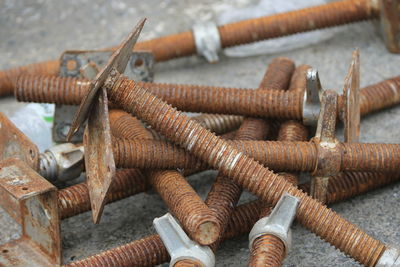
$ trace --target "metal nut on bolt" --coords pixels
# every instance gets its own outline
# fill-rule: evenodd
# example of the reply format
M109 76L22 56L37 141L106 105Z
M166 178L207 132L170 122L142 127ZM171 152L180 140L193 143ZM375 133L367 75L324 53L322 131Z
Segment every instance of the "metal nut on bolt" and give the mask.
M208 62L213 63L217 62L219 60L218 53L221 49L221 43L220 36L217 25L212 22L205 22L203 23L198 23L194 25L192 29L196 47L197 53L205 58Z
M287 254L291 247L291 239L292 241L291 231L290 227L294 219L299 201L299 199L287 193L285 193L280 199L271 213L270 216L262 218L255 223L249 235L249 248L251 249L254 241L261 235L270 234L275 236L282 240L285 246L285 253Z
M51 181L59 180L60 181L65 181L74 179L80 176L84 169L84 150L83 146L70 143L65 143L52 147L48 149L42 154L40 154L40 166L39 171L42 176Z
M173 216L169 212L163 216L155 219L154 218L153 224L157 232L160 236L171 257L170 266L174 266L178 261L185 260L193 260L202 264L207 267L215 265L215 258L214 254L210 248L206 246L202 246L191 240L183 230Z

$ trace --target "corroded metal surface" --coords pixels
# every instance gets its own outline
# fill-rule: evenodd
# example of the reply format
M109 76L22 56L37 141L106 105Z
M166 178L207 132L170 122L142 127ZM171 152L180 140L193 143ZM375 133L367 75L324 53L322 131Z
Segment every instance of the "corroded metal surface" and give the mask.
M344 123L344 140L346 143L359 141L360 131L360 73L359 52L357 48L353 53L352 57L352 61L350 65L348 73L345 79L343 92L344 102L344 117L342 120Z
M395 53L400 53L400 2L397 0L380 0L379 3L380 4L381 30L386 46L390 52Z
M282 178L275 174L213 134L197 123L192 121L185 115L173 109L165 102L153 95L144 88L138 86L127 78L120 76L113 85L109 87L110 100L119 103L125 110L134 114L171 140L184 147L193 154L206 162L234 181L259 197L264 201L271 203L276 203L283 192L287 192L292 195L300 198L301 203L297 213L297 220L319 236L359 262L368 265L373 265L386 248L381 242L369 236L361 230L301 191ZM363 246L350 246L353 241L363 237L365 241ZM352 235L351 239L344 238Z
M73 136L79 129L87 117L90 109L94 101L99 90L104 84L109 77L110 73L114 70L120 73L124 73L124 71L128 62L130 54L136 42L145 23L145 19L141 19L138 23L134 29L126 38L122 43L118 49L112 54L107 63L90 83L89 87L80 104L80 106L75 116L67 136L67 140Z
M61 262L61 247L60 224L58 215L57 196L57 189L34 171L25 163L17 159L9 159L4 161L0 165L0 205L22 226L22 236L21 238L0 246L0 265L21 267L30 266L40 267L45 266L53 267L60 266Z
M207 86L149 83L136 82L138 85L144 87L165 100L174 106L184 110L193 110L209 112L213 111L218 112L233 113L241 115L262 116L277 116L301 119L301 111L304 94L298 90L293 94L290 92L284 93L274 90L270 92L264 89L262 94L253 90ZM70 79L58 77L40 76L22 76L17 80L14 94L19 101L32 102L37 102L78 105L88 89L88 81L83 79ZM400 102L400 76L398 76L364 88L360 90L360 111L361 115L365 115L396 105ZM289 112L289 115L281 115L286 105L292 105L294 111ZM339 111L344 105L344 100L339 96ZM248 107L246 105L250 106L259 105L259 109ZM280 106L276 112L272 111L275 106ZM273 102L272 107L264 108L265 105L271 105ZM218 106L210 107L214 105L218 101Z
M99 222L105 203L109 189L112 183L116 168L112 151L111 135L109 122L108 109L108 104L107 95L104 88L99 91L99 97L93 105L93 108L89 115L88 122L84 135L84 145L86 173L93 213L93 219L95 223Z
M2 113L0 113L0 160L11 158L17 158L23 161L29 165L32 169L37 170L39 169L39 150L35 144L24 134Z

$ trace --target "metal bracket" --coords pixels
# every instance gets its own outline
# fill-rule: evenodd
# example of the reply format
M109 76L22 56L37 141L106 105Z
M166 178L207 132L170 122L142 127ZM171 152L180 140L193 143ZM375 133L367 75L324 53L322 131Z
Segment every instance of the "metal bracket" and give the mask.
M359 51L357 48L352 55L352 60L349 68L348 73L345 79L343 91L344 103L344 110L343 117L342 121L344 122L344 139L346 143L354 143L359 141L360 131L360 76Z
M60 77L69 77L93 79L96 75L98 71L97 68L103 67L112 54L112 51L65 51L60 58ZM154 65L155 61L152 53L144 51L133 51L131 54L128 64L129 67L125 70L124 74L134 80L149 82L153 81L154 75ZM77 106L67 105L60 105L56 104L54 118L53 130L52 133L54 142L66 142L66 138L73 119L73 115L77 112L78 108ZM75 143L82 142L83 138L83 128L70 140Z
M2 113L0 111L0 159L15 158L20 159L28 164L33 170L38 170L39 166L39 151L36 145L23 133Z
M34 267L53 266L60 266L62 261L61 254L61 246L60 225L57 202L57 189L34 171L24 162L18 159L10 159L3 161L0 165L0 203L3 209L21 225L22 229L22 237L0 246L0 266L12 266L21 267L30 266Z
M212 22L206 22L202 23L198 23L193 26L192 30L195 41L196 49L198 54L204 57L208 62L213 63L217 62L219 60L218 53L221 49L221 42L218 28L216 24Z
M174 266L178 261L185 260L192 260L198 262L207 267L215 265L215 258L214 254L211 249L207 246L202 246L191 240L183 230L176 220L171 214L168 213L163 216L153 220L153 224L156 230L164 244L171 258L170 265L168 266Z
M317 124L317 123L321 108L320 94L322 90L322 88L319 77L317 69L309 69L307 72L307 76L306 89L304 93L303 108L303 123L307 125L313 125Z
M381 27L381 31L387 48L390 52L395 53L400 53L400 0L379 0L380 17Z
M107 194L113 179L115 170L115 166L112 151L108 113L107 92L104 85L113 73L124 73L130 55L145 23L145 19L142 19L122 43L120 47L112 54L107 63L90 83L88 90L83 98L78 110L71 125L67 138L69 140L80 129L82 125L90 115L87 133L85 136L85 164L87 166L87 172L88 186L93 213L93 218L96 224L100 220L101 214L106 200ZM100 148L96 148L97 144Z
M284 243L286 256L290 250L292 241L291 230L290 228L295 217L297 208L300 201L297 197L292 196L288 193L284 193L281 197L271 213L268 217L264 217L257 221L254 225L249 235L249 246L251 250L254 240L263 235L270 234L275 236L279 238Z
M337 117L337 102L338 96L336 92L329 90L325 90L322 96L322 102L320 115L318 121L316 133L315 137L311 140L317 145L318 157L316 168L312 174L313 176L311 180L311 195L317 199L324 203L326 201L327 191L330 176L336 175L340 171L341 159L340 151L338 146L339 142L335 137L335 133Z

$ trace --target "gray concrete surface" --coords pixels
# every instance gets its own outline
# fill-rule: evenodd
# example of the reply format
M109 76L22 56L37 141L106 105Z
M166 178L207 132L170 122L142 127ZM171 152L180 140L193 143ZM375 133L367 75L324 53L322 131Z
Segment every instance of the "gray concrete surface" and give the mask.
M62 1L39 0L28 1L1 0L0 5L0 70L42 60L58 58L62 51L68 49L89 49L105 47L119 43L140 17L148 17L141 40L189 29L196 18L204 19L213 18L228 2L240 7L257 1L240 0L215 2L210 0L170 1L88 1L84 0ZM288 56L299 64L305 63L318 68L324 87L341 90L353 48L359 47L361 54L361 85L365 86L399 74L399 56L389 54L377 34L376 27L371 23L365 22L347 26L331 40L308 47L274 55L239 59L223 58L219 64L210 65L200 59L193 57L160 64L156 67L156 81L242 87L256 87L271 59L276 56ZM99 225L92 224L90 212L62 221L63 249L65 263L76 260L145 236L154 232L152 225L153 218L164 214L167 210L161 199L155 194L141 194L106 206L102 221ZM386 244L400 244L399 224L400 220L399 183L332 206L334 210ZM358 266L355 262L296 223L294 227L293 249L285 261L284 266ZM392 108L362 119L361 141L370 142L399 143L400 108ZM217 266L246 266L249 254L247 240L245 236L224 243L217 254ZM18 237L18 228L4 212L0 210L0 244ZM213 171L188 179L203 198L207 193L215 175ZM20 106L12 98L0 99L0 111L10 114ZM254 197L246 194L241 201Z

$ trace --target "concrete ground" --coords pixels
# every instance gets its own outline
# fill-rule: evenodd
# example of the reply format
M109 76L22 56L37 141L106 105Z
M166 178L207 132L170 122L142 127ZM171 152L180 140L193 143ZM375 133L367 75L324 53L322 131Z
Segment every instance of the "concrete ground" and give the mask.
M231 1L225 0L217 2L209 0L171 1L89 1L85 0L63 1L38 0L24 1L2 0L0 4L0 70L38 61L57 58L65 49L94 49L118 44L134 25L139 17L147 17L148 21L144 29L141 40L152 38L189 29L196 19L211 19L229 3L241 7L257 1L239 0ZM242 58L222 58L218 64L211 65L200 59L194 57L158 64L156 70L155 81L255 88L272 58L278 56L288 56L300 64L306 63L318 69L324 87L341 90L353 48L359 47L361 54L361 85L365 86L399 74L399 56L388 53L377 32L375 24L365 22L344 27L333 39L311 46L273 55ZM109 249L154 233L152 219L168 211L157 194L140 194L106 206L101 224L97 225L92 224L90 212L62 221L62 239L64 262L70 262ZM399 183L392 185L332 206L335 211L386 244L400 244L400 206ZM355 262L299 225L295 224L293 234L293 249L284 263L285 266L357 266ZM399 143L400 108L396 107L367 117L362 120L361 141L368 142ZM246 266L249 255L247 237L245 236L224 243L216 255L218 266ZM0 210L0 244L18 237L18 228L4 212ZM191 177L189 181L202 197L206 196L215 175L214 171ZM23 104L17 104L13 98L0 99L0 111L11 114ZM242 201L253 197L248 193Z

